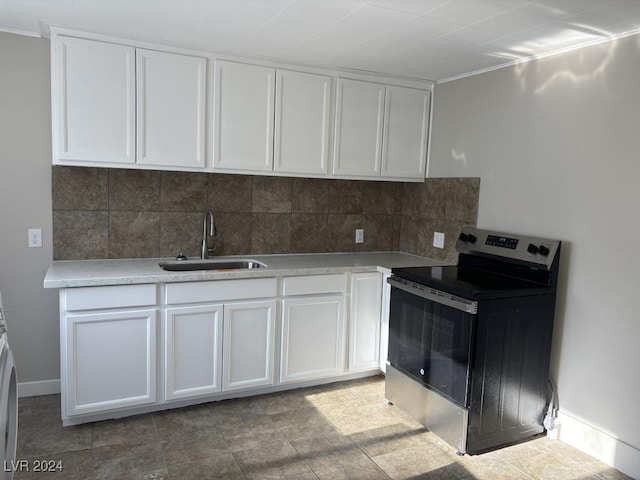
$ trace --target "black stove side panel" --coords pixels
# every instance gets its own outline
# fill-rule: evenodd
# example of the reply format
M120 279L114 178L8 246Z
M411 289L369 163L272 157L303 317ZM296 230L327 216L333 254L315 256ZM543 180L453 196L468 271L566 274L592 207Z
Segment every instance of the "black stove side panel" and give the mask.
M555 294L493 300L479 303L477 331L471 385L467 453L479 453L521 440L544 431L543 422L547 400L547 387L555 304Z

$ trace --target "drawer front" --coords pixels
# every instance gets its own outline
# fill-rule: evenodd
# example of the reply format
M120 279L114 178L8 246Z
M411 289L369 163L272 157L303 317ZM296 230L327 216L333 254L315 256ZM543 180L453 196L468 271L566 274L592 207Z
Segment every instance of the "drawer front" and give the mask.
M260 278L258 279L224 280L215 281L197 282L172 283L166 285L165 300L166 304L195 303L204 302L238 300L254 298L272 298L276 296L276 278Z
M155 284L142 284L140 285L124 285L70 288L65 289L64 293L66 300L66 310L71 311L114 308L145 306L155 305L157 300Z
M347 278L346 274L328 274L326 275L294 276L290 277L285 277L283 281L283 296L318 294L333 293L342 293L347 291Z

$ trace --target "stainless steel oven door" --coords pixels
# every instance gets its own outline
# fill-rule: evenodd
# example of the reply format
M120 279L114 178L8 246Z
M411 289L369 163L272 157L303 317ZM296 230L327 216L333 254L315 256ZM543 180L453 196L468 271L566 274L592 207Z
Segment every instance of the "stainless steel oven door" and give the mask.
M439 291L396 277L391 277L388 281L392 288L390 304L388 361L390 365L426 387L439 393L461 407L467 407L470 375L472 339L472 331L475 326L477 303Z

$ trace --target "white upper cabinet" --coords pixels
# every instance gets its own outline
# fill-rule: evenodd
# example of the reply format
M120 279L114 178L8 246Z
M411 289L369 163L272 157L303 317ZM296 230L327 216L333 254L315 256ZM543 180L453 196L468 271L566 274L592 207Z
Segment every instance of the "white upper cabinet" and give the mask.
M348 78L338 78L333 71L303 67L294 71L282 64L251 64L240 58L218 59L207 53L131 41L86 33L79 38L69 37L75 32L54 28L52 35L52 98L53 164L73 165L311 177L419 181L425 178L429 129L431 92L426 82L361 74L345 74Z
M394 86L386 86L386 93L382 165L382 177L419 178L425 178L426 170L427 144L429 128L430 97L430 91Z
M286 173L303 173L328 174L329 146L332 106L332 78L328 76L283 70L278 70L276 84L274 171Z
M206 58L139 49L136 56L137 72L137 162L142 165L171 166L201 168L205 167L205 139L206 85Z
M213 161L214 169L248 171L271 171L273 167L273 138L275 83L275 69L247 64L216 60L214 68L214 92Z
M61 161L82 162L90 161L135 164L135 49L129 46L65 37L57 37L55 45L55 60L52 64L54 87L52 91L53 129L53 163Z
M333 174L341 176L364 176L379 177L381 172L382 142L385 94L385 85L375 83L339 78L337 82L335 132L333 154Z

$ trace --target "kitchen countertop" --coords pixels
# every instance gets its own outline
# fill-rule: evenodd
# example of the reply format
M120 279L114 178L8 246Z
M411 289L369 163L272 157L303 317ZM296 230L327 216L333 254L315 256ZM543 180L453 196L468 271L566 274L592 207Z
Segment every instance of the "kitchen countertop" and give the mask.
M355 273L385 270L398 267L444 265L443 262L423 257L397 252L374 253L279 254L212 257L214 260L248 258L257 260L267 265L265 268L216 271L189 271L185 272L165 271L158 266L159 262L174 260L172 258L118 259L65 261L55 261L50 264L44 279L44 288L53 288L180 282L303 275L351 272Z

